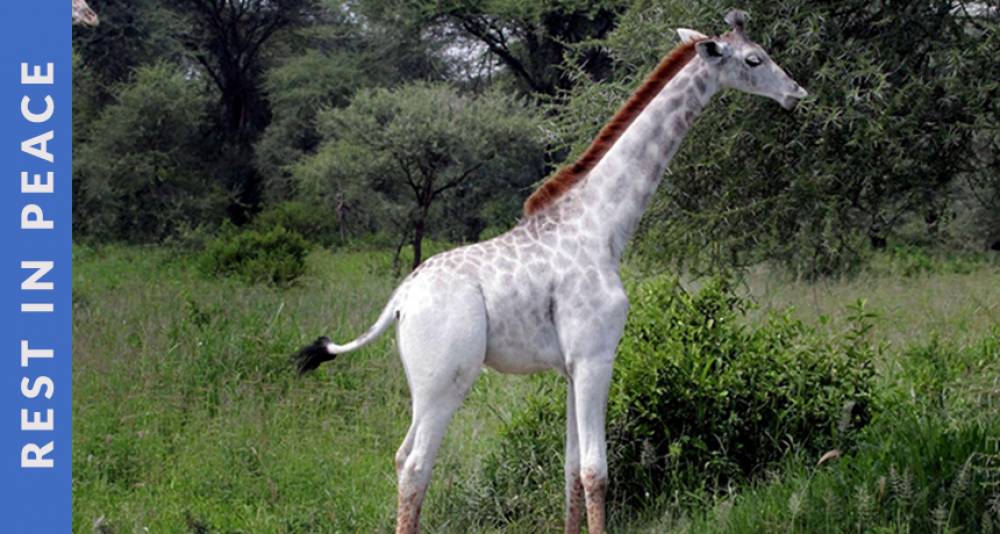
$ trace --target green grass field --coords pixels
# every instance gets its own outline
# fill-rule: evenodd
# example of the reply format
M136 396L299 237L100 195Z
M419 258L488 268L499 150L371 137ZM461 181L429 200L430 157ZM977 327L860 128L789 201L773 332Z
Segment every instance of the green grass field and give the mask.
M355 337L373 322L394 286L389 252L315 252L309 256L307 275L291 288L278 289L204 277L191 257L163 248L78 247L74 251L74 530L78 532L389 532L394 521L395 485L392 458L409 422L408 393L391 334L303 379L295 377L287 356L321 333L343 341ZM985 263L964 273L928 274L910 277L869 275L850 281L806 285L763 274L750 275L746 288L765 310L792 307L803 320L833 324L844 320L846 305L864 297L877 316L872 335L885 342L879 381L892 406L867 429L859 449L817 469L814 458L789 457L783 468L729 495L706 496L700 509L679 509L668 495L657 506L628 516L616 515L615 532L903 531L993 529L1000 501L1000 432L1000 270ZM452 425L439 458L424 515L425 532L482 532L466 509L487 502L472 488L479 463L498 441L498 432L536 385L533 379L485 372ZM957 517L967 510L980 510L982 499L993 499L995 509L974 518ZM560 515L535 522L560 530Z

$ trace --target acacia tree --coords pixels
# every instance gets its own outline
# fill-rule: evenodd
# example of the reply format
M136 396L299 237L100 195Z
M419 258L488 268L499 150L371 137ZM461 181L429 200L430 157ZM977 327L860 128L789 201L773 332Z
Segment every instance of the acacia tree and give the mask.
M574 50L576 44L603 37L614 28L617 15L630 3L623 0L587 0L568 2L561 0L454 0L436 1L422 0L403 2L392 0L359 0L359 6L376 18L396 17L402 25L409 25L428 33L443 34L446 39L460 47L466 47L462 40L478 43L509 72L522 94L553 97L572 85L564 70L565 64L577 59L590 74L599 77L606 73L611 60L602 49L591 47L577 54Z
M308 51L267 73L265 83L274 116L257 143L255 150L257 169L263 174L264 200L267 205L294 198L295 186L290 168L306 154L314 153L320 141L316 125L316 115L323 106L344 106L364 76L362 65L346 54L326 55L314 50Z
M429 12L442 19L448 21L471 37L480 41L510 70L529 92L552 97L571 86L571 81L562 68L574 55L570 49L574 44L604 37L614 28L616 17L626 6L625 2L604 0L569 3L560 1L529 2L502 0L486 2L459 1L435 2ZM582 52L582 57L576 58L593 77L605 76L611 60L601 48L589 47Z
M189 28L180 35L180 39L191 55L219 90L220 100L219 128L228 153L227 164L231 172L227 185L239 191L239 205L231 208L231 215L238 221L246 218L248 211L253 211L259 206L261 198L260 178L253 165L253 143L270 121L270 110L262 91L264 64L263 57L266 46L279 32L308 22L318 7L316 0L177 0L170 5L189 20Z
M325 141L318 154L303 164L297 173L300 179L313 182L312 190L322 192L342 213L346 195L354 198L347 203L380 201L384 205L378 213L390 219L401 244L408 242L414 250L413 268L422 262L422 241L432 231L431 224L443 204L469 195L523 198L525 189L540 177L542 151L540 127L528 110L511 98L491 93L474 98L460 94L449 85L418 83L395 88L361 91L346 108L328 110L320 116L320 131Z
M322 5L317 18L294 32L287 32L272 46L277 60L265 73L264 89L273 115L270 123L257 142L255 149L257 168L262 175L265 204L270 205L296 197L295 182L290 172L304 156L314 154L320 141L316 123L319 111L326 107L342 107L348 104L354 92L362 87L389 87L416 80L428 81L441 80L447 68L439 49L443 41L427 36L412 24L398 20L403 15L369 4L345 1L329 0Z

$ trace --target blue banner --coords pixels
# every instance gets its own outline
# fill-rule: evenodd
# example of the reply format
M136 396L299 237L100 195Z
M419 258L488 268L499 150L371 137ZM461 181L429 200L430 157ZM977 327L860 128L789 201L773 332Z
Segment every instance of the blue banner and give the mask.
M1 531L17 533L54 533L71 531L71 303L71 138L71 2L67 0L9 0L0 3L0 118L0 147L4 178L0 200L0 236L3 246L0 262L0 324L2 329L3 373L0 383L0 451Z

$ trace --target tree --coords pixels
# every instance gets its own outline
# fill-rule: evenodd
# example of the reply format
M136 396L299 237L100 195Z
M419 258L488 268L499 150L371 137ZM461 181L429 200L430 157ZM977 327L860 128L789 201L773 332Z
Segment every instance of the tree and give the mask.
M430 34L437 33L444 36L453 46L472 52L467 41L478 43L506 68L523 94L552 97L572 85L562 69L571 61L578 61L589 72L598 77L604 74L609 63L609 57L599 48L588 48L578 55L573 49L577 44L603 37L614 27L616 17L629 3L621 0L587 0L568 2L560 0L529 1L517 0L494 0L480 1L464 0L401 2L394 0L361 0L360 7L377 17L391 14L399 17L401 24L414 26Z
M353 93L361 87L388 87L415 80L439 81L447 70L439 50L440 41L425 36L414 25L399 21L400 13L373 10L377 6L329 0L310 24L294 32L288 32L275 42L275 54L280 60L265 72L264 90L271 107L271 121L258 142L255 151L257 167L262 176L265 203L272 204L293 198L297 193L291 170L303 156L314 154L320 140L316 122L318 112L325 107L342 107L348 104Z
M201 128L205 123L210 98L204 93L202 84L187 78L182 71L166 63L138 68L131 83L122 84L115 92L118 101L102 109L91 127L92 136L88 143L79 147L74 162L73 209L74 236L137 242L157 242L185 228L221 222L229 197L212 179L204 164L208 157Z
M162 60L179 62L184 49L176 39L177 32L181 30L183 23L174 13L160 6L158 0L95 0L90 3L100 13L101 23L95 27L83 29L75 28L73 34L73 49L80 57L80 64L90 70L95 86L99 91L92 96L102 105L110 104L113 99L110 89L122 82L128 81L136 68Z
M239 204L230 207L234 220L241 221L258 208L261 200L260 177L253 165L253 145L270 120L270 110L262 91L265 46L280 32L308 22L317 8L316 0L178 0L172 3L176 11L186 17L191 26L179 37L187 50L218 89L220 97L219 129L227 150L227 164L232 170L227 185L239 190Z
M296 192L290 169L305 155L314 153L321 141L315 120L319 110L326 106L344 107L364 77L363 66L349 54L327 55L315 50L310 50L280 66L267 72L265 86L271 103L273 118L257 144L255 152L258 170L263 175L265 203L273 203L293 198Z
M298 175L305 181L312 181L314 190L325 191L327 198L338 202L338 212L343 210L344 190L353 187L355 194L366 195L369 202L382 201L386 206L380 213L390 219L400 243L409 242L414 250L413 268L422 261L422 244L440 207L464 196L485 195L523 198L522 190L540 177L541 162L540 127L526 109L511 98L491 93L474 98L460 94L448 85L418 83L394 89L365 90L358 93L348 107L324 111L320 118L320 131L326 141L318 154L299 169Z

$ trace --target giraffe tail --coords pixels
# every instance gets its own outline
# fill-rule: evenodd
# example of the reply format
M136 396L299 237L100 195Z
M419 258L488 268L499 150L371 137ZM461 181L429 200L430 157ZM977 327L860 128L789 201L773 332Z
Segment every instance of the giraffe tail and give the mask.
M322 336L311 344L303 348L292 357L300 376L316 369L323 363L335 359L337 355L353 351L367 345L381 335L395 320L397 316L396 301L396 294L393 295L374 324L363 334L357 338L343 345L334 344L327 336Z

